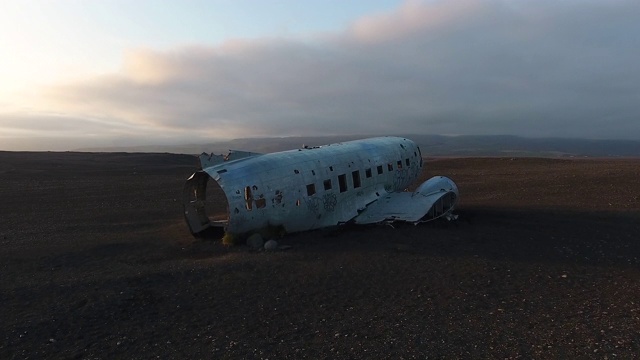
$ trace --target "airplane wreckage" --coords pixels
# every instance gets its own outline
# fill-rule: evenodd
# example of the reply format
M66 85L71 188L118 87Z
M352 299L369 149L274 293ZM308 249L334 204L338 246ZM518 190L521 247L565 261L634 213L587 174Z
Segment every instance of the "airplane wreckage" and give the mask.
M399 137L378 137L266 154L236 151L230 151L228 155L201 154L199 158L200 167L186 182L184 189L184 214L191 233L196 236L214 230L234 236L245 236L269 228L277 228L284 232L297 232L349 223L368 224L401 221L417 224L443 217L451 220L457 218L452 213L458 200L458 188L452 180L443 176L432 177L410 192L404 190L417 179L423 166L422 155L418 146L411 140ZM207 193L215 195L207 200Z

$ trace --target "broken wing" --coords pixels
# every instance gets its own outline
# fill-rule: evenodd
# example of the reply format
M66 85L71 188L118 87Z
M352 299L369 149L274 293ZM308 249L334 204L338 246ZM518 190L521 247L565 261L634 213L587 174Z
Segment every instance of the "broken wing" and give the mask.
M368 224L386 221L403 221L416 223L429 221L444 216L450 215L457 203L458 195L458 188L452 180L443 176L437 176L428 180L422 184L413 192L403 192L389 193L367 206L359 215L354 218L355 224Z

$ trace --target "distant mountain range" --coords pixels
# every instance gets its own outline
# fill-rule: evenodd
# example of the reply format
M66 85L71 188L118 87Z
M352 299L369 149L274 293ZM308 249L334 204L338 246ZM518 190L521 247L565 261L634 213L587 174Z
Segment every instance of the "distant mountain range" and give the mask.
M397 135L406 137L414 141L421 147L423 156L511 156L534 157L640 157L640 141L620 140L601 140L558 138L529 138L514 136L453 136L431 135ZM354 136L293 137L271 138L245 138L214 142L207 144L159 145L127 147L89 148L78 149L78 151L105 152L155 152L184 154L217 153L227 153L230 149L265 153L299 148L303 146L315 146L370 137L366 135Z

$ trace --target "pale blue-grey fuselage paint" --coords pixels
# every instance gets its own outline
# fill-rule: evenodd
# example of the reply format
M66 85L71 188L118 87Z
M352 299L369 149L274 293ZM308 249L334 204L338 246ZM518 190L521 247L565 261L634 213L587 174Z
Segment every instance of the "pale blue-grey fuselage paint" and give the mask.
M450 216L458 198L458 190L454 183L446 177L435 177L422 184L414 193L402 192L419 177L423 163L420 150L412 140L398 137L379 137L267 154L232 152L226 157L215 155L200 155L202 169L192 175L185 186L185 217L192 233L198 233L211 226L221 226L226 231L233 234L246 233L270 226L284 227L287 232L295 232L337 225L351 221L358 223L369 223L385 221L407 221L415 223L442 216ZM210 221L205 206L207 184L211 179L224 191L228 205L226 219L219 221Z

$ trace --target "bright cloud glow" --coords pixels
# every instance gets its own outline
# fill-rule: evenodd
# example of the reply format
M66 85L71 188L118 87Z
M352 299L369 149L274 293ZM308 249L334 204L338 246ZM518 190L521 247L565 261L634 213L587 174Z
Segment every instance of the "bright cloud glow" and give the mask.
M422 133L489 134L640 139L637 123L640 112L640 39L640 3L628 1L600 2L515 2L470 0L466 1L408 1L390 10L373 10L336 30L244 38L228 38L210 42L200 41L187 45L147 44L143 41L114 41L81 54L78 69L46 78L47 69L67 66L47 62L29 52L13 35L0 38L26 55L3 62L1 76L9 79L0 113L1 149L19 148L10 144L44 144L54 150L98 145L197 142L210 138L301 135ZM117 67L97 66L94 70L82 69L108 47L121 48ZM76 42L45 34L43 38L55 44L38 54L73 53ZM18 90L22 70L34 66L34 79L48 79ZM46 30L35 26L27 34L31 40ZM76 36L97 37L104 27Z

